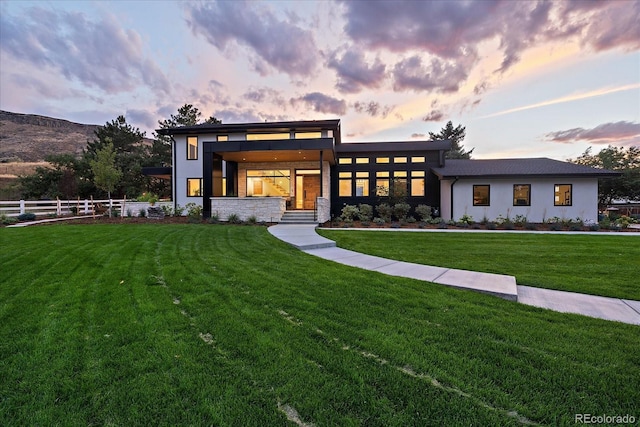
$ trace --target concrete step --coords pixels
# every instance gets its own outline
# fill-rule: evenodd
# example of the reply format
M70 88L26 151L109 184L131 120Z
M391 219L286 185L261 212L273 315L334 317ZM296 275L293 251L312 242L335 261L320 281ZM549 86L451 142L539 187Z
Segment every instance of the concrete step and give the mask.
M280 222L282 224L317 224L317 222L314 218L314 211L286 211L283 216Z

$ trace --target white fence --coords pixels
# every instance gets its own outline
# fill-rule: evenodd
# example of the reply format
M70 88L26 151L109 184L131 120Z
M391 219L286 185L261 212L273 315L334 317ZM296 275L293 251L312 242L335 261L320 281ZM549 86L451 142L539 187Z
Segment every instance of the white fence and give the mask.
M100 215L107 211L110 207L115 211L119 213L126 212L127 204L132 202L125 199L108 199L100 200L79 199L75 200L49 200L28 201L24 200L14 201L0 201L0 215L4 215L10 217L15 217L28 212L40 216L58 216L74 214L75 215Z

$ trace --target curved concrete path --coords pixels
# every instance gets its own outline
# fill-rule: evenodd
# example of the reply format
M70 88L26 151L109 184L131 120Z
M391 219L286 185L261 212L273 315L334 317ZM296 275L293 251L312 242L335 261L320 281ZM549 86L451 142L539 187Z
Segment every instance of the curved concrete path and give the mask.
M287 225L280 224L267 228L270 233L277 238L311 255L343 264L394 276L411 278L489 294L528 305L564 312L574 313L592 317L637 325L640 325L640 301L626 300L516 285L515 277L511 276L443 268L392 260L360 253L336 247L336 243L317 234L315 224L303 224Z

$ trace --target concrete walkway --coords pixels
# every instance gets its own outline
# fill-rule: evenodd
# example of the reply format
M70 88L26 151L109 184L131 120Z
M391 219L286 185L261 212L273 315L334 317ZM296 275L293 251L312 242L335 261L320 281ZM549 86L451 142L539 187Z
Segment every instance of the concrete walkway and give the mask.
M394 276L411 278L494 295L509 300L561 312L575 313L602 319L640 325L640 301L626 300L516 285L515 277L511 276L443 268L392 260L360 253L336 247L335 242L318 235L314 224L279 225L269 227L268 231L277 238L288 243L309 254L343 264Z

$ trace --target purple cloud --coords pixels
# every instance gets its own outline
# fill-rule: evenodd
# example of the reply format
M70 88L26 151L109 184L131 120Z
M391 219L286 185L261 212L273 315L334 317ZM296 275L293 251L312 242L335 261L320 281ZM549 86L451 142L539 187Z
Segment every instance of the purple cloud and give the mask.
M148 111L144 110L132 109L126 110L125 116L130 124L141 125L141 127L153 129L157 123L157 119L156 115Z
M442 120L444 116L444 113L440 110L431 110L426 116L422 118L423 121L430 122L428 121L438 122Z
M364 89L379 88L385 77L386 71L386 67L377 56L371 65L368 64L362 50L348 50L339 58L335 51L328 60L328 67L335 69L338 75L338 80L336 84L336 88L343 92L350 93L358 93Z
M544 137L551 142L570 143L584 141L595 144L614 144L627 146L631 146L640 144L640 123L624 121L605 123L590 129L576 128L548 133Z
M469 61L445 62L434 57L428 65L423 65L421 57L416 55L403 60L397 63L394 68L392 74L394 79L394 83L393 87L395 91L411 90L424 91L431 91L447 93L456 92L461 84L467 77L470 70L467 65ZM468 58L473 61L476 59Z
M379 103L374 101L366 102L361 102L357 101L353 105L354 110L359 113L365 113L373 117L380 116L383 118L386 118L390 112L394 110L395 106L383 106Z
M297 105L298 103L302 103L312 108L316 112L339 115L344 115L346 112L347 105L345 101L317 92L313 92L298 98L292 98L290 101L292 105Z
M168 93L171 87L170 82L155 62L144 56L142 39L135 30L121 28L114 16L106 14L97 22L89 20L83 13L46 10L35 7L27 10L26 15L18 17L4 13L0 15L0 49L18 59L61 74L68 79L75 79L89 86L97 87L108 93L116 93L133 90L141 84L161 92Z
M253 60L254 68L261 74L268 74L269 66L279 71L291 75L305 76L311 74L317 66L319 55L312 33L291 22L291 16L286 20L280 20L266 7L258 3L241 1L222 1L199 4L187 3L187 21L195 35L203 35L210 44L223 51L232 44L245 45L258 55Z

